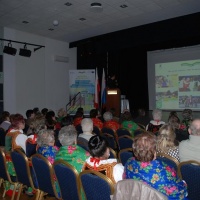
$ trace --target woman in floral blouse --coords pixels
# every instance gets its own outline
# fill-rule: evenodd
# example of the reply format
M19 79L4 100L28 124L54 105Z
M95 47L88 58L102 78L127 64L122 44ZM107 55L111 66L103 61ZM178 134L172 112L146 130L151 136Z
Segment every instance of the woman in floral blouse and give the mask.
M63 160L67 162L76 168L79 173L81 172L82 168L83 165L85 161L90 155L86 150L76 144L77 140L77 132L74 126L72 125L68 125L70 126L63 126L59 132L58 138L62 146L60 148L56 156L55 160L59 160L59 159Z
M151 133L142 133L134 137L133 148L133 152L136 158L130 158L125 165L124 178L127 179L133 179L142 181L154 188L168 197L168 199L187 199L187 186L185 182L179 179L174 168L170 167L166 163L162 161L156 160L156 136Z
M56 154L58 151L58 147L53 145L55 142L54 131L49 129L43 129L39 131L37 139L37 143L38 147L37 148L37 152L45 157L49 160L51 164L53 164Z

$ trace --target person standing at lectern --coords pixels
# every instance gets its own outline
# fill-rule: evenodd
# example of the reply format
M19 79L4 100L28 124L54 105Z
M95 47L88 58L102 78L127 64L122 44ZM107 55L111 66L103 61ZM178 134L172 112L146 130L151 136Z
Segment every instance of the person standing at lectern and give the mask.
M118 88L118 82L116 78L116 74L111 74L108 78L107 86L109 89Z

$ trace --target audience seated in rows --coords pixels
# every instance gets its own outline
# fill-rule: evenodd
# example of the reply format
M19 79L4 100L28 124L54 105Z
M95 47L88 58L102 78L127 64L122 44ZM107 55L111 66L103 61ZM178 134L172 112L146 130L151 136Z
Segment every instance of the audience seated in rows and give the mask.
M189 134L189 139L181 141L179 144L179 152L180 160L181 162L191 160L195 160L199 162L200 162L200 119L194 119L191 123L188 130Z
M121 128L125 128L125 129L129 130L129 133L130 131L132 137L134 137L134 134L135 130L139 129L139 127L134 121L130 112L128 111L124 111L126 112L122 113L121 122Z
M96 135L90 138L88 145L91 156L88 158L87 158L85 163L83 167L83 170L87 170L90 169L102 172L103 173L112 180L114 184L120 180L122 180L122 176L124 169L123 165L120 163L118 163L117 159L113 159L109 158L110 154L110 150L107 142L103 137Z
M155 134L157 134L157 133L162 125L166 123L163 121L162 120L162 110L158 109L154 109L152 112L152 115L153 119L151 120L150 121L147 125L146 128L146 130L151 132Z
M82 168L83 165L86 159L90 156L89 152L88 152L81 147L77 145L77 132L74 126L73 125L69 125L69 126L62 127L59 133L58 137L61 144L62 145L56 155L55 160L59 160L59 159L63 160L67 162L76 168L79 173L81 172Z
M159 129L157 137L157 153L164 153L170 155L170 156L175 158L179 163L180 161L179 156L178 141L176 141L176 135L173 128L170 124L165 124Z
M187 186L185 182L179 179L174 168L172 168L162 161L156 159L156 136L152 133L142 133L134 137L133 148L134 158L129 158L125 165L124 179L129 179L140 180L154 188L165 195L170 199L187 199Z

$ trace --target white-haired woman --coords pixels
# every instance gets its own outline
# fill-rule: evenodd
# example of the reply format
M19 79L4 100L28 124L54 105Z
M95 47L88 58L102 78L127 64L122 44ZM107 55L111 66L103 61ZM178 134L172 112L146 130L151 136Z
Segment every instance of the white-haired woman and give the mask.
M157 134L159 130L165 122L163 121L162 120L162 110L158 109L154 109L152 112L153 121L152 119L146 127L146 130L151 132L155 134Z
M111 112L108 111L104 113L103 116L104 120L103 127L107 127L113 129L115 131L120 128L120 125L117 121L113 120L113 116Z
M66 161L77 169L77 170L80 174L83 165L85 161L90 155L86 150L81 147L77 145L77 132L74 126L73 125L69 125L61 128L61 129L59 132L58 138L62 146L60 148L56 156L55 160L61 160L59 159Z
M37 148L37 152L45 157L49 160L51 164L53 164L56 154L58 151L58 146L57 148L54 144L55 142L54 131L49 129L43 129L39 131L37 139L37 143L38 147Z

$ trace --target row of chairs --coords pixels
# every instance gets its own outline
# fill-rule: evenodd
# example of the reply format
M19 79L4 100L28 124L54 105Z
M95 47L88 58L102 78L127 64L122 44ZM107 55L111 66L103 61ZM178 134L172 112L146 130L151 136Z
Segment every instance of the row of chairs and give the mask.
M71 199L76 200L82 200L82 195L86 196L87 200L99 199L109 199L110 195L114 193L114 187L111 180L107 177L101 173L96 171L90 170L86 170L78 174L77 170L71 165L63 160L55 161L52 166L48 160L48 159L39 154L34 154L29 161L28 157L22 152L18 148L10 153L11 158L16 172L16 180L12 181L7 169L6 162L6 156L3 150L0 150L0 186L7 181L14 186L13 193L11 199L12 200L15 198L15 194L18 187L18 194L16 199L19 200L22 191L24 187L31 187L35 192L35 200L42 200L45 195L49 195L58 199L67 200ZM55 180L56 179L60 189L60 195L56 192ZM3 198L6 192L4 187Z
M11 152L11 156L16 172L17 176L17 180L12 180L8 173L6 166L6 157L4 152L0 149L0 187L4 181L9 181L14 187L14 191L11 200L13 200L15 195L16 188L20 189L18 190L17 200L20 199L20 194L24 186L25 187L31 187L35 190L36 194L36 200L42 199L44 195L48 194L54 196L58 199L69 200L67 199L81 200L81 194L86 196L88 200L97 199L109 199L110 195L114 194L115 190L111 180L104 175L98 172L91 170L86 170L78 174L75 168L68 163L63 161L56 161L52 166L46 158L39 154L36 154L31 157L31 161L27 158L25 154L19 150L15 150ZM188 199L193 200L199 199L200 193L199 186L200 188L200 163L196 161L189 161L185 162L182 162L177 165L178 174L181 179L185 180L188 185ZM56 192L55 185L51 183L53 183L56 177L60 188L61 194L60 198ZM5 197L5 189L2 196ZM162 156L158 156L161 160Z

